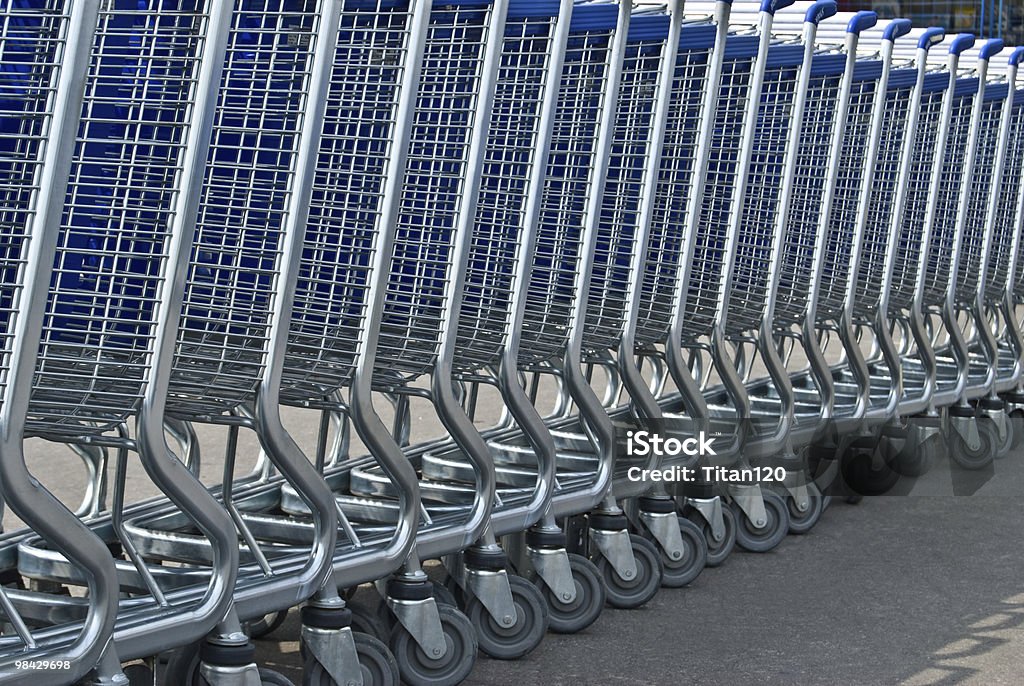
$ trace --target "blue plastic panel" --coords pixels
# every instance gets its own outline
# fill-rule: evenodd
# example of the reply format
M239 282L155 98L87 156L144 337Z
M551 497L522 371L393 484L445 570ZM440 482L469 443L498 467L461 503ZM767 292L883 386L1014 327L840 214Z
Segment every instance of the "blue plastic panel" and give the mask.
M967 95L972 95L976 93L978 88L979 80L974 77L969 78L958 78L955 85L954 93L957 97Z
M914 68L906 67L908 68L895 68L890 71L888 86L890 90L894 89L913 88L916 82L918 70Z
M631 17L627 40L633 42L648 40L663 40L667 38L669 30L670 18L667 14L635 14Z
M570 24L570 32L581 33L589 31L603 31L614 29L617 24L617 18L619 9L617 4L602 2L575 3Z
M830 53L826 54L818 54L813 57L811 71L812 76L836 75L841 73L845 70L846 55L837 53Z
M854 69L854 81L875 80L879 79L881 75L882 65L881 61L875 60L858 60Z
M714 46L716 33L716 26L713 24L702 23L700 24L685 24L681 29L679 46L680 50L694 50L707 49Z

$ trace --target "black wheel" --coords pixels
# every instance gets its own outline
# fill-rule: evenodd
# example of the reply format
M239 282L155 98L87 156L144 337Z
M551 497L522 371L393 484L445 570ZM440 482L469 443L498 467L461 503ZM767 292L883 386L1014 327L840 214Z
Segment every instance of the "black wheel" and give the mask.
M841 459L840 468L845 485L853 494L865 496L883 495L890 492L896 486L900 479L900 474L884 458L880 461L875 460L874 451L850 446Z
M152 669L147 665L139 663L133 663L123 667L122 671L127 678L129 686L151 686L154 682L154 677Z
M460 607L456 595L443 583L431 579L432 596L437 604L444 604L453 607Z
M817 486L812 483L808 485L808 505L805 511L801 512L798 508L795 498L787 494L786 500L789 522L788 533L797 535L807 533L818 523L824 510L824 499Z
M283 624L287 619L288 615L288 610L268 614L261 618L244 624L243 628L250 638L256 640L263 638L271 634Z
M1024 443L1024 411L1020 410L1012 410L1008 416L1009 418L1008 427L1011 438L1010 446L1012 450L1018 450Z
M384 643L371 636L356 632L353 635L360 666L363 686L399 686L400 676L397 662ZM311 657L304 661L303 686L338 686L336 681L331 678L321 664Z
M765 490L762 494L765 509L766 519L762 526L758 526L751 522L735 503L731 504L733 508L737 523L736 530L736 543L743 549L752 552L767 552L778 546L786 536L789 528L788 515L788 509L783 498L772 492Z
M736 521L734 513L730 507L724 505L721 509L725 531L721 540L716 541L713 534L711 525L700 512L693 510L687 513L686 518L701 528L706 544L707 552L706 567L716 567L722 564L734 550L736 542Z
M672 559L665 550L659 549L662 565L662 577L661 586L669 588L677 588L685 586L694 581L701 573L706 565L708 551L706 542L701 528L684 517L678 516L678 521L683 545L680 557L676 559ZM656 544L652 537L651 542Z
M465 613L476 629L477 640L480 650L492 658L508 660L519 658L529 653L540 644L548 627L548 618L545 600L541 591L524 578L510 574L508 578L516 613L513 624L507 627L500 625L477 598L471 598L467 604Z
M378 600L375 605L369 607L358 603L348 606L352 613L351 628L353 632L360 632L376 638L382 642L389 638L393 620L384 602Z
M951 433L949 445L951 459L960 467L967 470L977 470L986 468L991 464L995 456L998 444L998 432L994 424L990 419L975 419L980 441L977 449L972 449L955 429Z
M200 645L196 643L173 651L169 659L164 674L163 683L184 686L209 686L208 682L200 673ZM294 686L293 682L283 675L275 671L259 667L258 672L262 686Z
M390 638L390 648L397 662L402 680L410 686L436 686L455 685L467 678L474 665L478 648L476 634L470 620L455 608L439 604L438 609L447 650L445 654L437 659L433 659L425 654L413 638L400 623L395 625Z
M539 576L533 581L540 589L546 601L550 630L556 633L576 633L590 626L600 615L606 601L606 592L599 569L589 560L579 554L569 553L568 557L576 592L575 598L569 603L562 602Z
M629 535L637 570L636 576L632 579L624 579L620 577L611 562L601 555L596 558L595 563L602 576L606 590L608 604L619 609L631 609L643 606L656 594L661 583L662 570L660 553L652 543L637 535Z

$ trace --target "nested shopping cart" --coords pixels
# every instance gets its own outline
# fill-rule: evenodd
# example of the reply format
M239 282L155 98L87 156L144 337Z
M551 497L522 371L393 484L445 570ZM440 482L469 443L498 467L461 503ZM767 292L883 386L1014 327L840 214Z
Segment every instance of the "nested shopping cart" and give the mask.
M967 403L965 393L971 376L984 378L988 373L985 364L971 359L954 308L961 235L968 216L966 203L969 199L967 170L973 171L978 127L984 102L984 90L976 74L957 74L962 54L973 45L973 37L964 35L950 41L947 66L948 84L942 106L942 117L936 143L925 223L925 237L919 259L915 308L920 308L917 334L919 353L923 346L925 356L934 356L934 367L927 363L920 372L927 375L925 382L934 386L930 409L944 411L944 428L952 456L965 467L984 466L998 450L1001 419L1004 415L1003 406L981 407L979 412L994 421L978 421L978 410ZM998 45L986 43L979 52L979 65L987 69L988 53Z
M1022 131L1024 99L1017 84L1020 63L1024 56L1024 49L1016 48L1007 61L1006 82L1009 91L1005 102L1000 142L997 146L999 182L994 181L988 217L991 247L986 270L983 302L992 326L998 335L1000 353L995 386L1003 396L1011 423L1014 446L1019 446L1024 429L1021 425L1022 397L1018 395L1021 377L1024 372L1024 339L1014 311L1014 299L1012 291L1012 275L1016 267L1016 258L1020 249L1019 214L1022 195Z
M190 191L201 183L219 75L223 64L232 7L169 1L155 3L107 3L96 13L96 4L87 3L74 14L93 44L75 55L87 69L85 98L76 140L67 140L62 179L49 179L61 196L42 229L35 261L44 285L33 286L33 335L23 340L30 350L35 380L20 382L24 395L10 410L17 418L16 436L37 436L54 443L90 443L135 451L153 482L209 541L210 556L174 593L157 594L130 576L122 579L115 642L106 644L98 678L107 679L119 671L119 657L152 655L168 646L168 631L182 642L198 640L231 611L231 591L237 576L238 546L230 517L169 451L163 440L164 398L180 311L181 289L199 197ZM38 587L95 585L95 567L73 565L46 536L33 544L50 553L49 559L28 555L18 560L20 573ZM27 591L20 612L29 623L81 620L96 632L96 613L115 597L102 587L89 597L72 595L38 605ZM122 535L107 555L131 550ZM114 483L117 505L124 490L123 472ZM124 426L134 419L134 437L130 438ZM70 528L65 534L93 540ZM37 530L46 535L52 528L46 523Z
M3 496L15 514L76 566L92 600L81 623L58 616L36 624L29 607L25 618L7 591L19 588L16 544L25 534L21 530L2 537L4 587L0 589L0 610L8 630L0 642L0 683L58 684L83 679L104 657L116 619L118 586L112 562L103 544L30 475L24 461L24 434L31 381L35 372L42 316L41 308L31 303L45 302L71 159L68 151L72 149L81 111L85 75L99 3L77 2L6 2L0 5L0 146L0 186L4 200L0 218L0 418L3 438L0 467ZM48 606L62 596L58 588L55 593L40 592L21 599L20 605Z

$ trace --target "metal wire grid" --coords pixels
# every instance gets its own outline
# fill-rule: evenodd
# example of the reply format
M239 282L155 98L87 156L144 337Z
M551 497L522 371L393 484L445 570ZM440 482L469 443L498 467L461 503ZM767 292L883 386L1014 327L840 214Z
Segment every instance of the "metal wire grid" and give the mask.
M748 95L753 58L726 60L723 65L714 127L706 171L705 187L700 209L696 234L693 238L695 246L682 329L682 342L686 343L709 334L717 318L725 249L740 141L740 128L736 123L742 121Z
M52 113L53 100L69 18L65 0L51 0L26 7L8 2L0 6L0 403L6 392L15 318L21 303L29 225L34 215L35 198L39 190L38 174L41 170L41 160Z
M796 67L788 66L767 69L764 76L748 169L746 186L738 220L738 233L731 265L731 287L724 293L725 331L726 335L737 335L759 327L764 315L772 263L776 215L787 154L793 154L787 149L797 82Z
M30 409L30 429L38 433L80 436L87 430L78 420L89 420L97 430L104 430L128 417L141 398L155 330L155 313L168 275L167 254L172 213L195 86L195 79L207 17L201 2L189 0L117 0L104 6L97 25L83 110L43 328L42 344Z
M510 21L506 23L505 37L492 111L465 286L460 307L454 368L471 372L497 362L511 323L511 302L515 285L513 281L521 255L522 236L530 177L535 161L536 145L552 44L550 36L555 21L554 17Z
M664 41L643 41L628 46L625 54L608 167L602 198L584 329L583 348L588 351L606 350L616 346L624 324L628 284L632 278L638 214L647 174L648 159L653 152L650 138L654 112L659 96L658 81Z
M577 293L575 286L586 203L593 187L593 168L600 118L607 93L611 31L591 31L570 37L564 59L561 84L553 124L530 280L521 332L519 363L525 365L547 360L561 354L565 347Z
M170 387L168 409L182 415L225 410L251 398L261 378L279 274L286 207L292 184L294 156L307 99L312 51L318 20L316 0L249 0L234 14L211 139L211 148L201 200Z
M820 288L816 304L818 321L832 320L838 318L843 308L848 280L851 272L851 253L855 234L857 211L872 112L872 103L877 82L873 80L865 80L853 84L846 121L843 128L839 169L836 177L833 201L823 254Z
M378 372L386 375L396 372L414 376L430 371L437 355L449 293L451 261L455 227L465 189L466 159L476 116L480 71L482 66L489 9L455 6L431 13L400 206L377 357Z
M941 304L945 298L950 275L951 258L954 250L954 234L965 160L974 95L969 94L955 97L938 187L938 194L923 278L923 305L930 306Z
M346 3L341 12L339 32L306 229L282 381L282 401L296 403L321 398L350 383L358 347L363 335L367 294L373 277L371 266L378 244L380 215L400 103L406 95L400 86L407 63L409 35L413 16L409 4L375 0L370 3Z
M1001 301L1004 296L1007 284L1012 249L1017 237L1014 222L1017 199L1024 167L1024 102L1024 93L1018 92L1015 98L1013 88L1011 86L1008 97L1016 99L1010 114L1007 147L998 195L998 199L993 218L993 231L992 250L988 261L984 297L987 304Z
M668 335L675 304L675 288L685 236L685 216L703 109L703 99L707 83L707 66L709 51L687 50L679 53L677 57L658 178L655 188L655 200L651 215L648 247L645 257L635 343L642 345L664 340Z
M1004 99L986 99L982 104L973 172L970 178L963 181L968 184L966 208L966 219L961 237L956 281L954 288L955 298L959 304L970 304L977 298L981 272L984 268L987 213Z
M808 85L800 139L795 152L796 156L790 203L780 255L780 275L777 283L774 316L775 325L784 328L801 324L806 311L813 270L813 259L817 236L825 179L822 170L827 169L841 76L837 75L812 76Z
M877 312L889 248L892 212L894 205L913 88L888 88L881 114L882 120L879 144L873 164L873 178L866 197L867 211L858 264L852 308L855 317L871 320Z
M893 257L893 267L889 305L889 313L894 316L912 306L917 286L920 254L926 218L936 143L942 108L943 91L922 92L903 207L895 209L899 212L899 236L896 253Z

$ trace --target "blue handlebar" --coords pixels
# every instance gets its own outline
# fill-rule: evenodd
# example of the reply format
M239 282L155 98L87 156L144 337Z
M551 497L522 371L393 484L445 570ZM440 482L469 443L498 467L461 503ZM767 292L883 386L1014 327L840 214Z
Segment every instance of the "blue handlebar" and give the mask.
M837 11L837 3L833 0L818 0L805 12L805 23L812 23L816 25L825 19L834 16Z
M910 32L913 23L908 19L894 19L885 27L883 34L883 39L892 42Z
M772 15L774 15L776 11L791 6L795 0L762 0L760 11Z
M1008 63L1015 66L1020 64L1023 59L1024 61L1024 47L1017 47L1011 54L1008 60Z
M959 55L966 50L970 49L974 44L976 40L974 34L960 34L952 40L949 50L949 54Z
M919 49L927 50L932 46L942 41L945 36L945 31L943 28L935 27L931 27L924 31L919 40L918 45Z
M849 21L847 28L848 33L858 34L865 30L872 28L877 22L878 18L876 12L864 10L856 13Z
M987 61L1003 50L1004 44L1002 40L996 39L991 39L981 48L979 58Z

